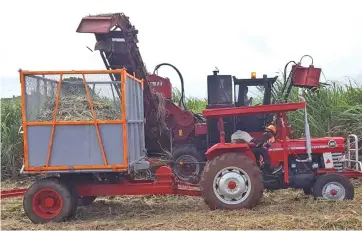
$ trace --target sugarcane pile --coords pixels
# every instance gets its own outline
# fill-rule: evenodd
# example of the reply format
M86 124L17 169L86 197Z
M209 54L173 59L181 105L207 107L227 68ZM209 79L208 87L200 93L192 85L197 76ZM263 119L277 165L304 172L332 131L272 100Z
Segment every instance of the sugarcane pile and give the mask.
M166 120L167 114L165 105L166 101L165 97L161 93L153 92L152 97L153 95L153 101L156 107L148 107L145 105L146 116L145 131L145 137L146 145L147 149L151 152L159 152L163 153L166 150L170 150L170 130L167 125Z
M91 109L87 96L86 90L84 85L79 83L69 83L75 81L82 81L82 78L70 78L62 83L61 92L59 100L58 110L57 117L57 121L86 121L93 120ZM117 120L121 119L120 104L119 98L116 102L108 98L103 97L99 97L92 88L88 88L91 98L95 114L97 119L102 120ZM56 101L55 97L47 99L42 107L42 109L37 118L38 121L52 121L56 105Z

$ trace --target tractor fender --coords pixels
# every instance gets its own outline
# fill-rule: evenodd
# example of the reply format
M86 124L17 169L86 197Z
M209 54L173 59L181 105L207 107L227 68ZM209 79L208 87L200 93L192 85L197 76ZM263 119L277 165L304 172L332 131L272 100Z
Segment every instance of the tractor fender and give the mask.
M256 161L255 155L254 155L249 146L247 143L218 143L209 148L205 154L208 161L214 158L223 154L232 152L235 153L242 153L250 158L254 161Z

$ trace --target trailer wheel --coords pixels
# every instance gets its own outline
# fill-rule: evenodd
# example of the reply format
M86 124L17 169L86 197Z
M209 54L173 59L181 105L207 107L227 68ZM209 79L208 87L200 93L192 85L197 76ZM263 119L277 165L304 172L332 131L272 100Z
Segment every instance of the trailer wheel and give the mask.
M186 145L175 148L175 150L172 154L172 156L176 164L174 165L173 170L174 173L176 177L177 178L182 181L187 182L192 179L194 178L198 178L203 170L204 166L205 158L204 154L198 151L194 146L190 145ZM183 163L182 165L179 163Z
M354 196L354 187L348 178L340 174L337 174L334 173L330 174L325 174L318 177L314 185L313 190L313 195L315 198L322 197L326 199L339 200L353 200Z
M27 191L24 196L23 203L23 207L26 214L29 219L34 223L60 222L68 220L71 216L74 211L74 205L76 202L76 198L72 194L71 190L66 184L55 178L47 178L34 182Z
M97 197L98 196L82 196L78 198L78 206L87 206L93 203Z
M200 184L201 194L210 209L242 209L244 208L249 209L255 207L260 201L262 197L264 188L261 171L251 159L244 155L235 153L227 153L213 159L207 163L203 172L202 172Z

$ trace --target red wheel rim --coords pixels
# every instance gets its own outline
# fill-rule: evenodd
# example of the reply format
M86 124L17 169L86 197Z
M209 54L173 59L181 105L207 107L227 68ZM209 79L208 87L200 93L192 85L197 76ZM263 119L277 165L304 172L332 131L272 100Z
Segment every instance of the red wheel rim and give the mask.
M52 189L48 188L38 191L33 197L32 204L35 214L42 218L51 219L57 216L61 212L63 205L63 201L59 193Z
M330 194L334 196L337 195L337 190L336 189L332 189L330 192Z
M235 189L237 185L236 184L234 181L230 181L228 184L228 188L231 189Z

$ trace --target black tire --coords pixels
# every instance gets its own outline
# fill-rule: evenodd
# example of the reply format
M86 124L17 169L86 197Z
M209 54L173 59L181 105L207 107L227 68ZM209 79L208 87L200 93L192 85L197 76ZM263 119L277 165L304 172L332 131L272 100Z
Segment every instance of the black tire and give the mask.
M62 175L58 178L58 179L66 185L67 185L70 190L71 193L74 198L78 198L78 195L76 189L76 182L79 180L77 180L70 175L66 174ZM74 203L72 209L72 210L68 217L68 220L72 220L75 219L77 211L78 205L78 203Z
M172 154L172 157L175 162L178 162L173 165L173 171L177 179L184 182L188 182L193 181L192 183L199 183L194 181L197 179L196 181L199 181L199 178L204 168L206 160L205 154L197 150L194 146L188 144L186 145L180 146L176 148L175 149ZM196 164L190 163L186 163L181 166L179 163L180 161L183 162L193 162ZM189 172L185 171L187 167L192 168L196 168L194 169L193 169Z
M205 202L209 207L211 209L225 209L229 210L240 209L250 209L254 207L259 204L263 194L264 187L263 183L262 174L260 170L255 163L248 157L242 154L232 153L229 153L218 156L207 163L203 172L202 173L200 183L201 194ZM218 174L218 172L228 167L235 167L239 168L245 172L249 178L251 182L250 190L247 191L248 194L244 200L239 203L235 204L229 204L224 202L220 199L218 197L214 191L214 179Z
M72 194L72 195L74 198L78 198L78 196L75 185L74 183L70 183L68 180L62 179L63 182L68 185L69 188ZM71 212L68 217L68 220L72 220L75 219L77 211L78 205L79 203L77 202L72 205L72 209ZM78 200L76 199L75 199L76 201Z
M303 191L304 195L311 195L313 191L312 188L303 188Z
M98 196L82 196L78 198L78 206L87 206L93 203L97 197Z
M330 183L335 182L341 187L343 187L345 193L345 197L336 197L335 200L353 200L354 196L354 188L353 184L349 181L349 179L342 175L341 174L331 173L332 174L328 174L320 175L317 179L313 187L313 196L316 198L322 198L324 197L323 193L323 189L326 185ZM328 197L325 199L335 199L333 198L328 198Z
M23 206L25 213L30 220L35 224L53 222L62 222L68 220L74 211L74 204L76 204L76 197L74 197L71 190L68 185L56 178L46 178L35 182L31 185L25 194L23 200ZM40 215L38 206L33 207L33 201L38 201L33 198L39 193L43 190L48 190L59 198L60 203L53 202L59 206L58 211L53 217L48 216L47 218L44 214Z

